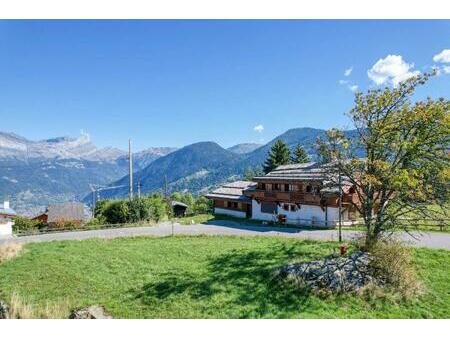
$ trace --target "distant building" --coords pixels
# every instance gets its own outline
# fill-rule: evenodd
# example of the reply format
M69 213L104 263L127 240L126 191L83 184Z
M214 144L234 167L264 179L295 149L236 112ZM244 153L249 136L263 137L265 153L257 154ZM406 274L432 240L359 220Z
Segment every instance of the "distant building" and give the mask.
M243 181L228 183L206 195L206 196L214 201L214 212L218 214L224 214L243 218L247 217L257 220L278 222L296 225L319 225L332 227L338 224L339 216L339 187L329 185L325 168L317 163L312 163L284 165L278 167L267 175L253 178L253 182ZM357 200L356 193L349 184L343 184L342 189L343 193L342 200L341 218L344 224L351 224L356 217L356 211L352 202Z
M2 205L0 205L0 236L7 236L12 234L12 227L14 224L13 218L18 215L16 213L10 206L9 199L5 198Z
M226 183L219 188L208 194L206 196L214 201L214 213L243 218L248 218L252 217L252 198L243 193L244 191L254 189L257 184L256 182L246 181L237 181L230 183Z
M50 224L54 223L63 222L83 222L88 219L85 214L85 208L83 203L75 202L65 202L67 203L56 204L48 206L45 212L32 218L34 220L38 220L44 223Z
M171 201L172 210L175 217L182 217L186 216L186 210L187 212L188 205L178 201Z

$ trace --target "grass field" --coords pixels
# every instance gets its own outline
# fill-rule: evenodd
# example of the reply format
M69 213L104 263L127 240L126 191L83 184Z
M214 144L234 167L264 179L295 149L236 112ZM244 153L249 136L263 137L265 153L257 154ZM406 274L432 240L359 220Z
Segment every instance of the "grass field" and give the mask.
M358 297L349 295L330 298L320 298L307 292L301 292L271 279L273 269L288 261L313 259L334 252L336 244L324 242L302 241L291 239L259 237L252 238L215 236L177 237L161 238L140 237L105 240L65 241L28 244L18 258L0 265L0 297L8 301L14 293L35 308L61 307L66 317L69 309L98 304L105 306L106 310L116 318L450 318L450 280L449 275L450 251L441 250L419 249L414 250L414 261L428 292L417 300L396 302L380 299L369 302Z

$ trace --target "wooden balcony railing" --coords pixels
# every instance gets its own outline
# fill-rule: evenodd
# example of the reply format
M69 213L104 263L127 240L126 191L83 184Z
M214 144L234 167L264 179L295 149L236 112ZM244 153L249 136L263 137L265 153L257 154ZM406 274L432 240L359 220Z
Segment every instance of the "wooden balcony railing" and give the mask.
M272 191L256 190L251 191L247 194L255 198L262 199L268 201L293 202L291 203L310 203L319 204L321 199L320 195L311 193L307 193L295 191Z

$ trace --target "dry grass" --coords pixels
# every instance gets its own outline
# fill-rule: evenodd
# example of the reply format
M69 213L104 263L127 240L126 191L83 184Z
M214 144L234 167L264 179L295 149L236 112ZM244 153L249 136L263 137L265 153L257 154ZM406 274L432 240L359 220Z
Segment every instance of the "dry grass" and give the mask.
M388 241L380 241L371 247L369 251L372 257L370 265L374 276L388 288L394 291L403 298L407 299L422 293L423 287L420 283L412 261L412 250L399 241L390 240ZM376 291L372 286L368 288L378 294L380 290Z
M48 303L43 307L39 308L34 306L29 302L24 299L14 292L10 298L9 307L9 317L12 319L37 319L35 318L44 319L61 319L68 318L69 308L68 304L66 302L55 304Z
M22 244L14 243L6 243L8 244L1 245L0 248L0 264L9 260L17 256L21 252L22 248Z

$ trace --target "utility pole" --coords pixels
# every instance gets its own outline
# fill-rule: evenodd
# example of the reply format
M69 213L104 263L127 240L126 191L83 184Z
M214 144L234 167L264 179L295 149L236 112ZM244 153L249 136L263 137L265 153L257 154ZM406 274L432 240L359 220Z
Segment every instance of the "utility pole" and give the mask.
M93 216L95 212L96 200L96 192L94 187L92 190L92 212Z
M338 176L339 194L339 237L339 243L342 243L342 178L341 173L340 160L338 164L339 168Z
M168 198L168 186L167 179L167 175L165 175L164 182L164 195L167 200Z
M137 191L138 197L140 200L141 196L141 192L140 189L141 187L140 178L138 175L137 186Z
M130 201L133 197L133 173L132 160L131 143L131 139L129 139L129 195Z

